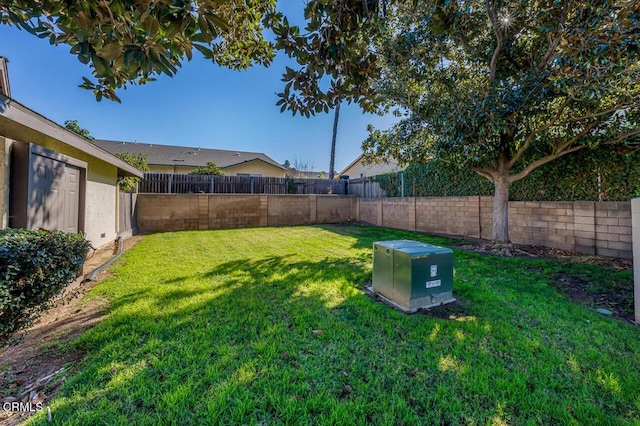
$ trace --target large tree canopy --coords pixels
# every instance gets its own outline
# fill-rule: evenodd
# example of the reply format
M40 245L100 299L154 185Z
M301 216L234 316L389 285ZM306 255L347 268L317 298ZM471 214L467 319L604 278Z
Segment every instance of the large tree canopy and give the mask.
M556 158L585 148L632 141L640 132L640 3L636 0L603 1L593 0L309 0L305 6L306 27L301 30L275 12L275 0L198 0L194 1L136 0L43 1L22 0L13 2L0 1L0 23L16 25L55 44L68 44L80 61L90 64L95 81L86 79L82 86L94 90L97 98L118 99L114 91L128 83L143 84L159 74L173 75L184 60L191 58L194 49L222 66L238 69L271 62L276 47L297 61L298 67L286 69L284 89L278 102L282 109L307 116L334 108L341 100L358 103L365 111L382 111L397 107L404 120L389 130L372 132L364 147L368 155L390 155L405 163L417 161L434 155L472 169L495 184L493 238L508 242L508 207L509 185ZM262 36L263 30L271 27L276 34L275 46Z
M43 1L21 0L17 1L0 1L0 23L14 25L42 38L48 38L52 44L67 44L80 61L91 66L94 79L85 78L81 87L93 90L98 100L104 97L117 101L116 89L124 87L127 83L142 84L151 81L159 74L174 75L185 59L191 59L195 48L206 58L220 65L234 69L244 69L254 64L270 64L274 56L273 44L263 38L263 30L276 24L281 16L275 12L275 0L198 0L192 1L144 0L93 0Z
M279 46L289 46L301 67L289 70L285 76L288 81L280 101L284 108L305 113L320 111L345 88L347 96L367 110L383 107L397 107L403 119L391 129L372 132L364 147L369 156L390 155L405 163L423 160L434 155L472 169L495 184L493 239L508 242L508 201L510 184L525 177L538 167L564 155L589 147L633 141L640 132L640 2L624 0L619 2L554 0L544 1L507 0L461 1L444 0L361 2L342 0L312 0L305 9L309 23L303 36L297 28L280 28ZM323 91L319 82L326 73L332 78Z

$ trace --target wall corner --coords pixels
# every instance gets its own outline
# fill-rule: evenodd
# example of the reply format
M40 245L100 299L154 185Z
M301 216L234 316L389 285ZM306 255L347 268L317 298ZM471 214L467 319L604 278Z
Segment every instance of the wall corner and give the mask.
M635 319L635 324L640 324L640 198L631 199L632 223L632 243L633 255L634 277L634 297Z

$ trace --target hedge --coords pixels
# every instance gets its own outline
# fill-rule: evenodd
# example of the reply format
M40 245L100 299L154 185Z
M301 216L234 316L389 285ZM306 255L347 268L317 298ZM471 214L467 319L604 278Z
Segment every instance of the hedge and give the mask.
M615 150L601 148L592 150L585 149L547 164L534 171L526 178L511 185L509 198L514 201L628 201L633 198L640 197L640 151L621 147ZM494 189L492 184L469 169L458 169L437 160L425 164L411 165L404 172L405 196L493 196ZM378 175L377 180L390 197L401 196L401 173Z
M0 341L6 340L12 333L29 325L51 302L78 274L85 260L91 246L82 236L62 232L32 231L21 229L0 229Z

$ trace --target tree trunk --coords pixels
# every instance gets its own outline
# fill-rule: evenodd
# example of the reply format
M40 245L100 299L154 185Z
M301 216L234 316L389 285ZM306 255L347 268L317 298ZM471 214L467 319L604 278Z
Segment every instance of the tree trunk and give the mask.
M493 181L495 189L494 192L493 214L492 229L492 239L498 243L509 243L508 208L510 183L508 170L507 173L497 173L494 177Z
M332 139L331 148L330 158L329 175L329 179L333 179L335 175L335 156L336 144L337 132L339 117L340 107L340 103L338 103L335 108L334 118Z

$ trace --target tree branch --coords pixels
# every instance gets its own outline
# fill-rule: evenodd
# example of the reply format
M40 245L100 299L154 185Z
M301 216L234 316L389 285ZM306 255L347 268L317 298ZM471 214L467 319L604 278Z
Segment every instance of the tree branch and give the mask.
M489 180L489 181L494 182L493 174L494 170L484 167L485 168L478 167L474 167L471 169L479 175Z
M510 176L509 181L511 183L523 179L536 169L541 166L563 156L587 147L586 145L578 145L555 153L546 157L544 157L532 163L522 171L514 175ZM618 136L605 142L602 142L601 145L613 145L633 136L640 134L640 127L632 131ZM572 143L571 141L563 146L565 147ZM579 137L577 136L571 139L573 141Z
M549 35L549 44L548 48L537 67L541 71L548 62L557 48L561 40L562 29L566 23L568 12L568 0L563 0L563 8L562 12L556 33L556 38L554 39Z
M555 118L550 122L542 128L531 131L525 140L525 142L518 150L514 158L510 161L508 165L510 170L519 160L529 147L534 137L540 132L547 130L557 124L558 121L563 112L564 112L570 103L572 99L571 97L568 97L560 108Z
M637 104L625 104L617 103L617 104L606 110L587 115L579 117L572 118L562 123L567 124L579 121L586 120L599 117L600 116L617 112L636 105Z
M610 140L606 142L603 142L602 145L613 145L621 142L624 140L636 135L640 135L640 127L639 127L633 131L627 133L619 136Z
M515 182L524 178L536 169L543 165L563 156L587 147L584 145L578 145L564 151L553 154L535 161L525 168L525 169L518 173L509 177L509 183Z
M575 142L582 137L586 135L598 125L605 121L601 119L602 120L592 122L587 125L584 129L575 135L570 139L558 147L555 152L560 153L567 149Z
M498 25L497 18L493 9L489 3L489 0L485 0L485 8L495 34L496 38L497 44L492 57L490 64L490 74L489 81L492 82L495 80L496 71L498 58L503 46L503 35Z

